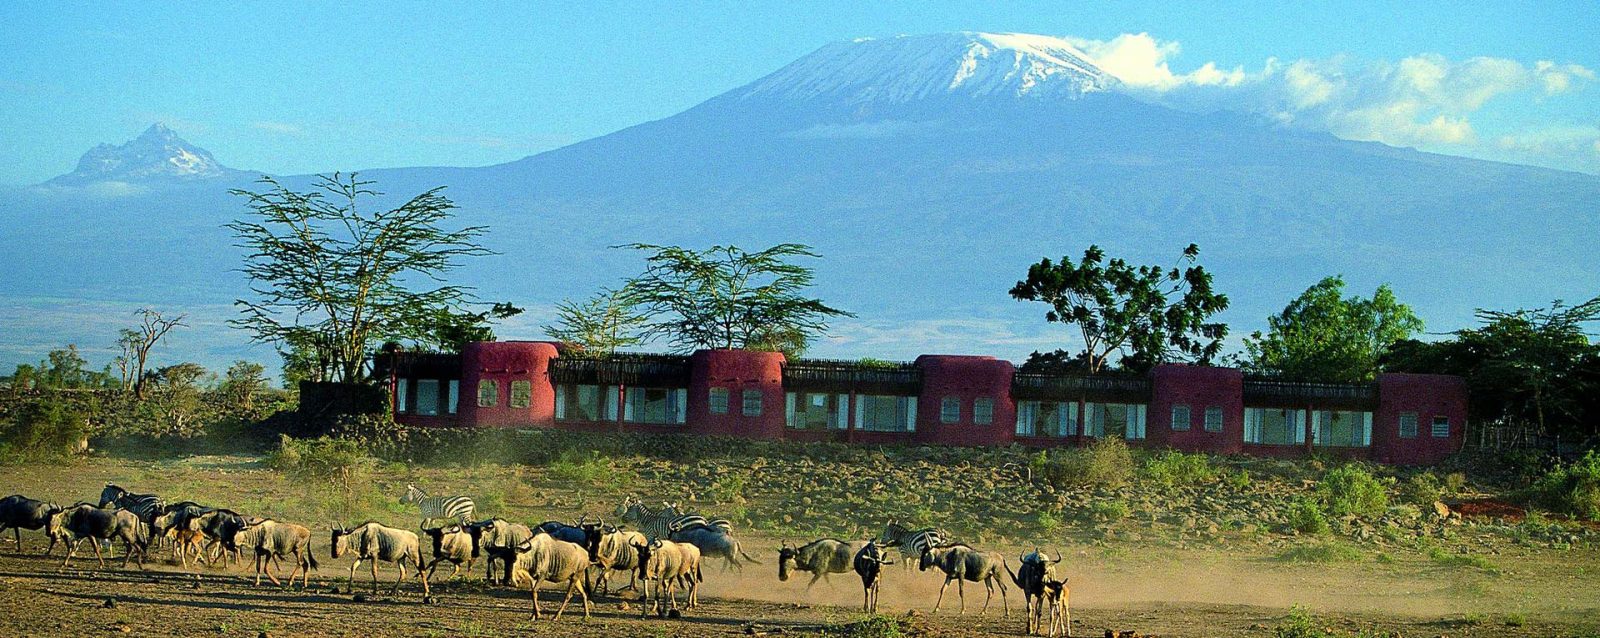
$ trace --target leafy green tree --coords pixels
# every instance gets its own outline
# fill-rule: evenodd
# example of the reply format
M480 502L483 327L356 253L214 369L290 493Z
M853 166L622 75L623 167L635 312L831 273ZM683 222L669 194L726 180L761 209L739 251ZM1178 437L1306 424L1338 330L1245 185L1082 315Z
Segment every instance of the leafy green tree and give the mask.
M607 357L620 349L642 344L641 332L650 317L638 310L638 300L631 294L627 285L616 289L603 288L590 298L581 301L565 300L557 303L555 323L542 327L549 338L572 345L587 353Z
M829 318L855 316L802 294L814 281L813 269L791 262L798 257L820 258L806 245L785 243L752 253L735 246L715 246L702 250L634 243L623 247L647 252L645 273L629 281L626 287L640 309L650 317L642 332L647 339L664 334L674 348L683 351L718 348L776 349L781 345L798 354L815 337L826 333Z
M1076 325L1084 342L1082 357L1089 373L1098 373L1107 367L1112 353L1121 353L1124 367L1142 371L1156 364L1184 357L1206 364L1216 356L1227 333L1226 324L1207 321L1211 316L1229 307L1227 296L1213 291L1211 274L1197 264L1199 249L1193 243L1184 250L1177 266L1167 269L1153 265L1135 266L1117 257L1107 262L1102 248L1092 244L1077 263L1065 256L1058 263L1046 258L1029 267L1026 280L1018 281L1009 293L1017 300L1047 303L1046 321Z
M1326 277L1306 290L1279 314L1268 318L1268 331L1264 336L1259 330L1246 339L1246 368L1256 372L1297 380L1329 382L1355 382L1373 379L1379 370L1382 356L1396 342L1422 331L1423 323L1408 306L1399 302L1387 285L1379 286L1371 299L1344 296L1345 283L1340 276Z
M1386 359L1386 366L1395 371L1452 374L1467 378L1474 420L1505 423L1517 431L1576 440L1600 436L1600 346L1593 343L1591 327L1600 321L1600 296L1573 307L1557 301L1545 308L1504 311L1478 310L1479 327L1455 331L1451 339L1429 343L1408 340L1396 343Z
M217 388L217 393L223 400L223 408L228 411L248 413L253 410L257 397L269 390L263 365L252 362L240 360L234 362L227 370Z
M264 193L238 189L229 192L245 198L252 216L228 224L247 253L242 271L249 277L254 298L235 301L244 316L229 323L252 333L252 341L275 343L281 350L310 349L317 368L341 382L363 382L369 373L368 356L373 346L387 339L427 340L430 325L421 318L433 316L437 309L457 309L471 298L468 288L442 283L461 258L492 254L475 242L486 230L479 225L450 231L444 228L457 206L435 187L392 209L365 210L364 201L380 194L354 175L322 176L309 192L296 192L269 178L263 178Z
M492 321L508 318L522 313L524 310L509 303L494 303L490 309L482 312L456 311L446 308L435 308L429 315L419 319L418 323L424 327L424 337L420 341L425 348L446 352L461 352L466 344L474 342L494 341L496 337L492 328Z

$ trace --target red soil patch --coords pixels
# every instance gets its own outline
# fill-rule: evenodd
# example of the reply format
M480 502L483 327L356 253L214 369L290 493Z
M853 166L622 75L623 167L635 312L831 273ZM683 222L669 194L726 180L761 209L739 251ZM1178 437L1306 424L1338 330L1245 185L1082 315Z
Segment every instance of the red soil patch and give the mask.
M1458 512L1464 517L1497 517L1506 519L1510 521L1521 521L1526 515L1526 511L1521 507L1493 499L1480 499L1461 503L1452 506L1452 509Z

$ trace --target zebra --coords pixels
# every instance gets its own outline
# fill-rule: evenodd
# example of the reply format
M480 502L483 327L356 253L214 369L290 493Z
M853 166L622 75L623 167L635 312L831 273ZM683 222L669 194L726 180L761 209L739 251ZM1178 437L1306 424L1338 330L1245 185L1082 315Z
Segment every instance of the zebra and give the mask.
M696 514L684 514L678 511L675 505L665 502L660 510L652 511L639 500L629 497L617 509L616 514L624 520L632 524L650 540L668 539L674 534L682 531L704 527L728 533L732 525L721 519L710 521Z
M105 508L110 505L133 513L144 527L153 528L156 517L165 513L166 504L163 498L153 494L135 494L115 484L107 483L103 489L98 507ZM152 542L159 545L160 538L151 538Z
M435 519L452 519L461 524L465 524L475 516L475 502L468 496L429 496L424 490L408 483L406 492L399 501L402 505L417 504L425 524Z
M912 529L891 520L877 540L880 545L897 548L901 554L905 568L909 569L911 562L919 559L921 555L936 546L948 543L952 540L949 535L932 527Z

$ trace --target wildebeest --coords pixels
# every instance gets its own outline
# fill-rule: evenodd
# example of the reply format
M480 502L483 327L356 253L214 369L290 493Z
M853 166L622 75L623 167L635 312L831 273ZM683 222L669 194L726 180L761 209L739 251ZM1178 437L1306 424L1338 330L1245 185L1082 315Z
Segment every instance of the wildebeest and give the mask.
M536 533L541 532L546 533L559 540L581 545L585 543L586 534L581 521L579 525L570 525L557 521L546 521L531 529Z
M136 549L139 555L138 564L142 570L148 541L139 535L140 522L134 514L125 510L103 510L87 503L81 503L51 514L47 522L47 533L54 539L60 539L68 542L68 551L62 565L66 567L82 539L87 538L91 539L100 568L104 568L104 561L100 546L100 540L121 539L126 546L122 567L126 567L129 559Z
M17 550L21 552L20 533L21 529L36 530L45 529L51 515L65 509L58 505L32 499L19 495L12 495L0 500L0 533L9 528L13 530ZM56 538L46 533L50 537L51 543L45 555L52 553L56 543Z
M1054 579L1054 565L1062 560L1060 552L1054 561L1036 549L1034 552L1019 556L1019 568L1013 573L1007 564L1006 569L1012 580L1024 594L1026 603L1027 631L1032 635L1042 630L1043 618L1045 611L1045 581Z
M462 526L473 536L481 551L487 555L486 564L486 579L492 582L509 583L512 573L512 564L516 559L516 547L533 538L534 534L527 526L517 523L513 523L500 518L494 518L487 520ZM504 564L503 578L498 580L493 577L494 565L497 560Z
M309 587L309 570L319 567L311 547L310 530L297 524L279 522L272 519L245 520L244 527L233 535L233 546L248 546L253 548L256 560L255 567L256 576L254 585L259 586L261 576L264 572L275 585L282 585L271 571L271 559L286 557L292 554L294 558L294 567L288 578L291 588L296 573L302 573L302 587Z
M374 521L368 521L351 528L332 528L331 533L331 557L337 559L347 553L354 553L355 560L349 571L349 586L353 590L354 573L363 561L371 561L372 591L377 592L377 571L379 561L395 563L399 573L390 595L397 593L401 584L405 580L406 562L411 562L415 566L417 578L421 581L424 597L431 595L422 559L422 551L418 535L407 530L388 527Z
M695 527L671 534L669 540L679 543L687 543L696 546L704 558L721 557L725 559L724 570L735 568L743 570L739 558L760 566L761 562L743 552L740 543L730 535L715 527Z
M637 579L639 563L639 557L634 545L649 543L647 537L640 532L606 527L598 524L584 526L587 536L585 546L589 553L591 563L598 569L599 573L594 590L607 594L609 583L609 572L614 571L626 571L632 575L628 589L637 589Z
M562 603L555 616L557 621L568 604L574 591L578 592L584 605L584 617L589 619L591 603L584 586L584 576L590 564L587 551L578 545L559 540L545 533L538 533L532 538L516 546L517 555L513 563L512 577L513 583L519 585L526 580L530 589L533 605L533 617L536 621L542 617L538 599L538 586L543 581L550 581L554 583L567 582L567 591Z
M427 576L430 580L439 563L449 561L454 569L448 578L454 578L462 569L461 565L465 563L469 574L480 553L479 545L472 535L459 524L448 527L440 528L422 528L423 533L432 541L434 559L429 563Z
M408 483L406 491L400 500L400 504L416 504L420 511L424 525L433 520L442 518L451 519L457 523L465 523L475 516L475 503L470 497L458 495L450 496L430 496L426 491Z
M873 542L868 542L855 555L853 559L853 569L861 578L864 591L863 613L876 613L876 608L881 580L881 569L883 564L891 563L882 547Z
M904 560L904 566L909 569L911 562L919 559L926 550L935 546L947 543L950 539L948 535L932 527L912 529L891 520L877 539L877 543L882 546L897 549Z
M826 579L830 573L845 573L852 570L856 555L871 542L865 540L845 541L829 538L823 538L795 548L784 542L779 551L779 567L778 574L780 581L787 581L793 571L805 571L814 574L806 587L807 591L820 579Z
M1002 569L1009 570L1002 555L996 552L979 551L962 543L931 548L922 554L918 569L925 571L936 566L947 575L933 611L937 613L942 597L951 581L957 582L962 605L958 614L964 613L964 581L983 582L988 590L981 614L985 613L997 584L1001 593L1005 616L1009 613L1007 600L1005 580L1002 576Z
M672 610L678 610L675 592L678 585L683 584L686 590L686 607L693 608L698 606L698 583L703 580L700 567L701 555L697 547L691 544L658 539L646 545L633 545L640 559L639 576L644 582L644 590L641 602L641 617L653 610L664 616L668 610L661 603L660 598L664 592ZM651 582L656 584L655 598L651 597Z
M207 539L207 545L202 558L212 555L214 549L235 559L239 559L242 549L236 542L235 536L243 530L251 519L227 509L217 509L200 515L194 519L194 523ZM205 562L214 562L217 556L213 556Z
M1069 602L1070 590L1065 579L1044 581L1044 601L1050 612L1049 635L1053 637L1064 631L1066 637L1071 638L1071 623Z

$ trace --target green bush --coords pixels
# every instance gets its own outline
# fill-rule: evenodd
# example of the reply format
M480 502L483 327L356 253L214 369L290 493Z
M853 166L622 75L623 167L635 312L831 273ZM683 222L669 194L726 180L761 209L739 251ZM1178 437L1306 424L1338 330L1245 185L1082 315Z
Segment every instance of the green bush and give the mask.
M1124 485L1131 480L1136 465L1131 450L1121 438L1103 438L1083 449L1059 449L1039 452L1029 461L1033 476L1059 488L1091 486L1096 487L1116 487Z
M1289 527L1298 532L1310 534L1323 534L1329 530L1329 523L1322 507L1316 500L1300 496L1290 503L1286 516Z
M1449 496L1459 496L1466 490L1467 478L1464 472L1453 472L1446 475L1444 479L1444 493Z
M1235 490L1240 491L1247 490L1251 483L1251 476L1248 470L1240 469L1236 471L1228 474L1224 477L1224 483Z
M1127 517L1131 511L1129 505L1121 499L1099 500L1090 504L1090 513L1098 519L1113 521L1119 520Z
M1274 638L1324 638L1331 635L1326 630L1317 626L1318 622L1304 606L1294 604L1289 614L1273 631Z
M12 412L0 426L0 461L17 462L67 457L77 451L87 435L87 415L75 405L64 401L57 401L47 396L28 402Z
M1388 506L1388 495L1384 484L1358 464L1348 464L1327 472L1318 488L1318 494L1329 514L1336 516L1351 514L1362 516L1376 516L1382 514Z
M1444 495L1443 488L1437 475L1430 471L1425 471L1409 477L1401 486L1400 492L1408 501L1422 508L1430 507L1434 502L1442 499Z
M1600 451L1591 450L1580 459L1570 464L1559 465L1539 478L1525 494L1525 500L1545 509L1589 520L1600 520Z
M1428 557L1435 563L1447 566L1468 567L1479 569L1491 573L1499 573L1498 568L1489 560L1480 556L1470 554L1450 553L1438 547L1430 547L1427 551Z
M1142 466L1141 473L1144 480L1153 484L1165 487L1187 486L1210 481L1216 477L1216 472L1206 455L1197 453L1186 453L1173 450L1167 450L1149 458Z

